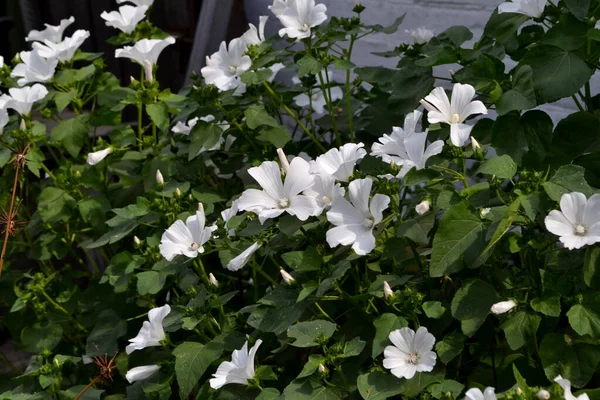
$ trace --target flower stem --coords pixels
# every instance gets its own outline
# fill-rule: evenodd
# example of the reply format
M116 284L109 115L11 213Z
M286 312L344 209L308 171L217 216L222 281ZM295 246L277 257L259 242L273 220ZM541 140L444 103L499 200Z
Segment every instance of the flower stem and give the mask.
M9 237L11 231L11 227L13 222L13 212L16 195L20 169L21 165L17 162L15 162L15 166L16 170L13 184L13 188L8 214L6 220L5 234L4 241L0 258L0 276L1 276Z
M98 375L76 396L75 400L79 400L87 390L91 387L99 380L101 376L99 375Z
M69 312L59 304L55 301L47 294L45 290L42 290L41 293L48 302L58 310L62 312L68 316L74 323L77 328L81 331L85 332L87 330L76 320L75 320Z
M143 147L143 130L142 123L143 113L143 109L142 111L143 106L140 102L138 105L138 145L139 151L142 151Z

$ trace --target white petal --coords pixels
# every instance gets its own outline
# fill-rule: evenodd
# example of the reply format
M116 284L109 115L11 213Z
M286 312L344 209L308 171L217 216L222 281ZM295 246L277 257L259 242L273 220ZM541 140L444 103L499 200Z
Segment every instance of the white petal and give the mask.
M572 223L565 217L563 213L557 210L552 210L549 214L545 219L545 225L548 230L552 233L559 236L566 236L573 235L574 227Z
M135 383L133 382L144 380L151 376L158 371L161 367L157 365L144 365L146 366L141 366L133 368L127 371L126 375L126 379L127 379L129 383Z
M583 216L586 204L586 198L584 194L577 192L563 194L561 198L560 203L561 210L565 217L574 225L578 224L583 223Z
M472 128L472 126L465 124L460 123L458 124L450 124L451 130L450 137L451 141L454 146L461 147L465 145L468 142Z

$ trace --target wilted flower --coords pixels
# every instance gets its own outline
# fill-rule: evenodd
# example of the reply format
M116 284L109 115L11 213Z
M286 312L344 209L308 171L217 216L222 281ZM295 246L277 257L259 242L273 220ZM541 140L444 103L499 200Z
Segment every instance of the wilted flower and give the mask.
M416 126L422 115L420 111L416 110L406 115L403 128L393 126L391 135L384 134L383 137L379 138L379 143L373 143L371 150L371 155L375 157L380 157L384 162L389 163L395 162L398 165L402 164L403 160L408 159L405 146L404 139L416 133Z
M259 20L259 25L258 30L255 25L249 23L249 29L241 36L241 40L243 41L246 46L253 45L259 45L265 41L265 35L264 31L266 23L268 19L268 16L261 16Z
M545 219L546 228L553 234L560 236L559 240L569 249L578 249L586 245L591 245L600 241L600 195L596 194L591 196L588 201L583 193L576 192L563 194L560 201L561 211L555 210L551 211Z
M470 116L474 114L487 114L487 109L481 101L471 101L475 95L475 91L474 87L468 84L455 83L453 88L452 95L452 102L450 102L444 89L440 87L436 87L432 92L420 102L428 112L428 119L429 123L445 123L450 125L451 129L450 136L452 144L458 147L462 147L466 142L470 136L472 126L465 124L464 121Z
M541 400L549 400L551 396L549 392L547 390L543 389L541 389L537 394L538 399Z
M435 32L429 29L422 27L420 27L414 30L405 30L405 34L406 33L410 34L415 44L424 44L428 42L435 36Z
M237 271L244 267L249 261L253 254L260 248L260 244L257 242L255 242L235 258L231 259L227 265L227 269L233 271Z
M11 77L19 77L17 84L21 86L37 82L46 82L52 79L54 75L58 60L52 58L48 59L41 56L37 50L26 52L20 52L20 58L23 63L17 64L11 73Z
M540 18L547 4L547 0L514 0L511 2L504 2L498 6L498 14L507 13L516 13L525 15L534 18Z
M96 152L90 153L88 153L87 158L87 163L90 165L96 165L110 154L111 154L113 150L111 146L107 148Z
M76 21L72 15L70 18L61 20L59 26L53 26L48 24L44 24L47 28L41 31L34 30L30 31L28 35L25 39L27 41L36 41L43 42L47 40L54 43L58 43L62 41L63 34L67 27L68 27Z
M384 280L383 285L384 299L389 299L393 297L394 297L394 293L389 284L386 280L385 282Z
M421 202L415 207L415 211L420 215L423 215L429 211L430 207L430 202L427 200L425 200Z
M219 284L215 276L211 273L209 273L209 282L212 286L217 287L219 286Z
M327 20L326 12L328 8L323 4L315 5L315 0L287 0L286 8L281 13L276 15L284 27L278 32L281 37L286 35L291 38L299 39L311 37L311 28L318 26Z
M225 361L221 363L213 377L210 381L211 388L218 389L227 384L235 383L238 384L247 385L249 380L254 378L255 372L255 367L254 363L257 350L262 343L262 340L258 339L253 347L248 352L248 340L240 350L234 350L232 354L232 361Z
M140 22L145 18L148 6L141 6L137 7L129 5L120 6L118 11L104 12L99 16L106 21L105 23L107 26L116 28L127 34L131 34Z
M207 242L212 236L212 232L218 228L214 225L209 227L205 227L205 215L203 207L200 205L199 210L193 215L187 218L186 222L178 220L173 224L163 233L159 247L161 253L168 261L172 261L174 257L181 254L193 259L204 252L203 244Z
M261 223L270 218L275 218L285 212L296 217L302 221L321 212L314 198L309 196L300 194L314 185L314 176L309 174L309 164L303 159L296 157L292 161L283 183L279 166L276 162L268 161L264 162L258 167L249 168L248 172L259 184L264 190L248 189L243 192L238 203L239 210L251 211L257 214Z
M509 301L504 301L496 303L491 306L491 312L497 315L506 313L507 312L511 310L517 306L516 302L512 300L507 300Z
M555 382L559 384L564 391L564 396L565 400L589 400L589 397L587 393L584 393L578 396L577 397L572 394L571 389L571 384L569 380L564 378L560 375L558 375L554 380Z
M86 39L90 36L90 32L86 30L77 30L71 37L67 37L61 43L55 43L49 40L45 40L43 43L35 42L31 46L38 51L41 56L47 58L56 58L60 61L67 62L71 60L76 52Z
M158 371L161 367L157 365L145 365L143 366L136 367L127 371L126 378L130 384L139 381L144 380L151 376Z
M345 182L353 175L355 166L366 154L366 150L363 149L364 143L348 143L338 148L334 148L317 157L315 161L311 163L310 172L314 174L326 174L331 175L337 180Z
M0 108L12 109L18 112L21 116L28 116L34 103L45 98L48 93L46 87L40 84L34 84L36 85L19 88L9 88L9 95L5 94L0 97Z
M125 46L124 48L115 50L115 57L120 58L128 58L139 64L144 68L146 79L148 81L153 81L153 66L157 64L157 60L164 49L168 46L175 43L175 39L170 36L162 40L154 39L143 39L139 41L133 46Z
M282 277L282 278L287 285L292 285L295 281L295 280L288 272L283 269L280 269L280 273Z
M492 387L486 387L483 393L479 388L472 388L468 390L465 394L465 400L496 400L497 398L495 393L495 389Z
M156 181L157 185L161 186L165 184L164 178L160 170L158 169L157 168L156 175Z
M207 84L212 84L217 87L220 91L226 91L236 89L235 94L238 95L245 93L246 89L246 85L241 80L241 75L249 69L252 63L250 57L244 54L247 46L241 38L231 40L228 47L224 41L221 44L218 52L214 53L211 57L207 57L206 66L201 69L201 73Z
M369 178L353 180L349 185L349 196L351 203L343 197L336 198L327 214L327 220L335 226L327 231L326 239L330 247L336 247L341 244L345 246L352 245L353 250L360 255L365 255L371 252L375 247L375 238L372 232L375 226L383 220L383 211L388 207L390 199L387 195L375 194L369 203L369 199L373 181Z
M399 378L404 378L409 379L413 378L416 372L431 372L436 364L437 354L432 350L435 343L435 337L428 332L427 328L420 326L416 332L411 329L406 327L393 331L389 334L389 338L393 345L385 347L383 366L388 369L390 369L392 374Z
M126 353L130 354L134 351L143 349L147 347L160 346L160 342L166 338L162 323L165 317L169 314L171 310L170 306L167 304L163 306L151 309L148 313L148 321L144 321L142 327L135 338L129 340L130 344L126 348Z
M129 2L134 4L137 6L145 6L150 7L153 5L154 1L155 0L117 0L117 4L121 4L127 2Z

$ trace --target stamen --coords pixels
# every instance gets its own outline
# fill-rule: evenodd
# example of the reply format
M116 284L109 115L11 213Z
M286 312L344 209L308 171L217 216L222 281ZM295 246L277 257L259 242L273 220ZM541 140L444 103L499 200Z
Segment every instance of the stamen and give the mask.
M287 198L283 198L279 200L279 207L283 209L287 208L289 205L289 199Z
M459 123L460 119L460 116L456 113L452 115L451 118L450 122L453 124L455 124Z

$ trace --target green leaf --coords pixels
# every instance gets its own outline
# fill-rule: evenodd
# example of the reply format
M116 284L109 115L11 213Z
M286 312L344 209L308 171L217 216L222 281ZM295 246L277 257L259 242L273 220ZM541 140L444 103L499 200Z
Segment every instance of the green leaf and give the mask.
M504 80L505 76L505 66L499 59L482 54L474 61L455 73L453 77L459 82L464 83L468 83L475 87L477 91L489 92L497 86L497 82Z
M555 317L559 317L561 309L560 299L560 295L555 292L550 292L548 293L544 293L541 297L537 297L531 300L530 304L532 308L536 311L548 316Z
M446 309L441 302L437 301L428 301L423 303L422 307L424 311L428 318L438 319L442 317L446 311Z
M151 209L151 202L145 198L140 196L141 197L137 197L135 204L131 204L123 208L117 208L112 210L115 214L123 218L128 219L133 219L147 215Z
M432 384L443 382L445 375L445 370L443 366L438 366L431 372L417 372L414 377L408 380L401 380L401 391L400 393L410 398L416 397L426 388Z
M250 129L255 129L258 127L263 125L267 125L273 127L277 127L278 125L274 118L269 115L266 111L262 105L253 105L246 109L244 114L246 118L246 123Z
M306 75L309 74L317 75L324 67L322 63L309 55L306 55L299 60L298 60L297 64L299 68L298 76L301 78Z
M446 39L459 48L464 42L471 40L473 38L473 34L467 27L458 25L456 26L452 26L447 29L437 36L441 39Z
M316 248L312 246L303 251L295 251L282 254L281 256L287 266L298 272L316 271L320 270L322 263L322 258Z
M278 390L274 388L264 388L260 394L256 398L256 400L276 400L279 398L280 394L279 390Z
M514 13L506 13L498 14L497 10L495 10L484 28L484 35L491 37L497 40L499 43L504 44L515 37L515 35L521 25L530 18L526 15Z
M339 393L337 389L325 386L316 378L311 377L307 379L296 379L293 381L284 389L282 398L286 399L301 400L337 400L341 399L341 393Z
M64 147L72 157L77 157L79 154L81 149L87 142L90 130L88 124L89 115L80 115L80 116L62 121L50 131L50 142Z
M423 67L431 67L446 64L456 63L458 60L458 50L452 45L441 41L435 37L425 44L421 50L424 57L415 61L415 65Z
M43 222L49 223L63 221L68 221L71 215L71 211L75 210L76 203L75 199L61 189L50 186L43 189L40 195L38 206L38 212Z
M582 304L573 305L567 313L568 320L572 328L580 335L589 335L593 338L597 338L600 337L600 294L596 293L583 294L583 300Z
M479 279L474 279L463 285L456 293L451 304L451 310L453 317L462 322L463 332L468 336L472 336L483 323L490 311L491 306L496 302L497 296L494 287L487 283Z
M593 153L600 150L600 118L587 112L578 112L570 115L563 119L558 123L554 132L554 137L552 145L553 154L556 165L568 164L574 159L585 154Z
M583 273L584 281L589 288L600 289L600 247L588 247L586 251L584 265L584 269Z
M320 341L329 339L335 331L336 325L330 322L323 320L315 320L313 321L301 322L291 326L287 330L288 337L297 339L290 344L296 347L318 347Z
M543 37L542 43L556 46L568 51L572 51L580 49L586 44L588 27L587 27L586 23L580 21L567 13L565 13L560 16L560 21L552 26Z
M571 13L578 19L583 21L587 16L591 0L564 0L566 5Z
M444 363L448 363L457 356L463 351L465 341L466 341L468 337L458 332L451 332L445 336L442 340L437 342L435 346L436 351L440 359Z
M429 182L434 179L441 177L441 173L435 170L431 169L421 169L411 168L406 174L404 178L404 184L407 186L412 186L427 182Z
M555 201L559 201L563 194L574 192L580 192L589 197L595 192L587 183L585 179L585 170L583 167L571 164L560 167L550 180L543 184L544 189L550 198Z
M271 143L276 148L284 148L285 144L292 140L291 134L285 126L279 126L266 130L262 130L257 137L258 140L265 142Z
M524 391L530 388L529 387L526 382L526 381L518 370L516 366L513 364L512 368L513 370L513 374L517 383L519 390L520 388L523 392Z
M577 54L552 45L541 44L530 48L521 61L519 65L528 65L532 68L534 75L534 84L538 98L540 103L552 102L565 97L568 97L576 93L590 78L593 71L581 57Z
M59 112L60 113L70 104L72 100L76 98L78 93L74 90L72 90L68 92L58 92L54 97L54 101L56 105L58 113Z
M377 318L373 322L376 332L374 337L371 357L375 358L383 352L386 346L390 345L389 334L393 331L408 326L408 322L403 317L388 313L384 313Z
M401 380L390 373L386 373L378 371L367 373L359 376L357 380L357 387L359 392L363 399L370 400L384 400L401 393Z
M541 321L541 317L537 315L527 313L523 311L520 311L513 315L500 326L504 331L509 346L512 350L516 350L525 345L528 340L535 340L536 333Z
M165 132L169 131L170 124L170 120L167 103L160 102L146 105L146 111L153 123L157 126L160 131Z
M297 377L297 379L303 378L307 377L311 375L318 369L319 365L325 362L325 360L323 356L315 354L310 355L308 360L304 366L301 372Z
M47 322L48 323L41 323L39 322L33 325L27 326L21 331L21 343L26 351L34 353L38 353L45 349L52 350L58 345L62 337L63 329L59 324Z
M458 399L465 387L464 385L456 381L452 380L445 380L440 383L436 383L431 385L427 388L435 399L445 399L449 398Z
M365 28L370 28L374 30L376 32L378 32L386 34L391 34L396 33L403 21L405 17L404 13L403 15L397 18L391 25L387 26L386 27L378 24L376 25L368 26Z
M517 166L516 164L509 155L498 156L489 158L484 161L475 173L489 174L487 175L494 175L499 178L506 179L511 179L516 174L517 170Z
M419 244L428 244L429 240L428 236L435 223L435 213L429 213L408 220L398 226L397 233L396 232L397 237L405 237L410 239Z
M362 340L358 337L356 337L351 340L345 343L343 349L342 354L337 356L339 358L347 358L357 356L362 352L366 344L366 342Z
M86 354L91 355L97 354L98 350L102 354L114 354L118 349L118 339L127 333L127 323L121 319L117 313L113 309L108 309L103 311L97 316L95 324L87 339Z
M552 382L556 376L561 375L570 380L573 386L578 387L583 387L589 382L593 375L600 360L600 346L592 345L585 343L573 343L572 339L561 333L547 333L544 337L539 347L539 352L546 377Z
M441 218L439 226L433 241L433 248L430 265L430 277L439 277L460 271L466 266L469 266L486 246L483 239L484 225L481 219L464 201L448 209Z
M222 136L223 132L221 127L214 123L199 123L191 130L190 136L192 137L188 152L188 161L192 160L198 156L200 152L205 151L214 147Z
M150 294L156 294L162 289L164 285L166 280L166 276L156 271L145 271L137 274L137 289L139 294L143 296Z
M270 69L266 68L265 69L261 69L254 71L248 71L244 72L241 76L241 81L248 85L259 84L269 80L273 73Z
M351 70L357 66L353 63L347 60L343 59L337 59L334 61L334 65L337 69L342 70Z
M511 89L503 93L496 105L496 109L499 115L504 115L511 111L519 111L536 107L536 99L533 78L533 72L532 68L526 65L524 65L517 68L513 76Z
M60 398L75 399L78 395L80 393L87 387L83 385L78 385L69 388L65 391L61 392ZM78 400L100 400L105 390L101 390L93 388L87 388L86 392Z

